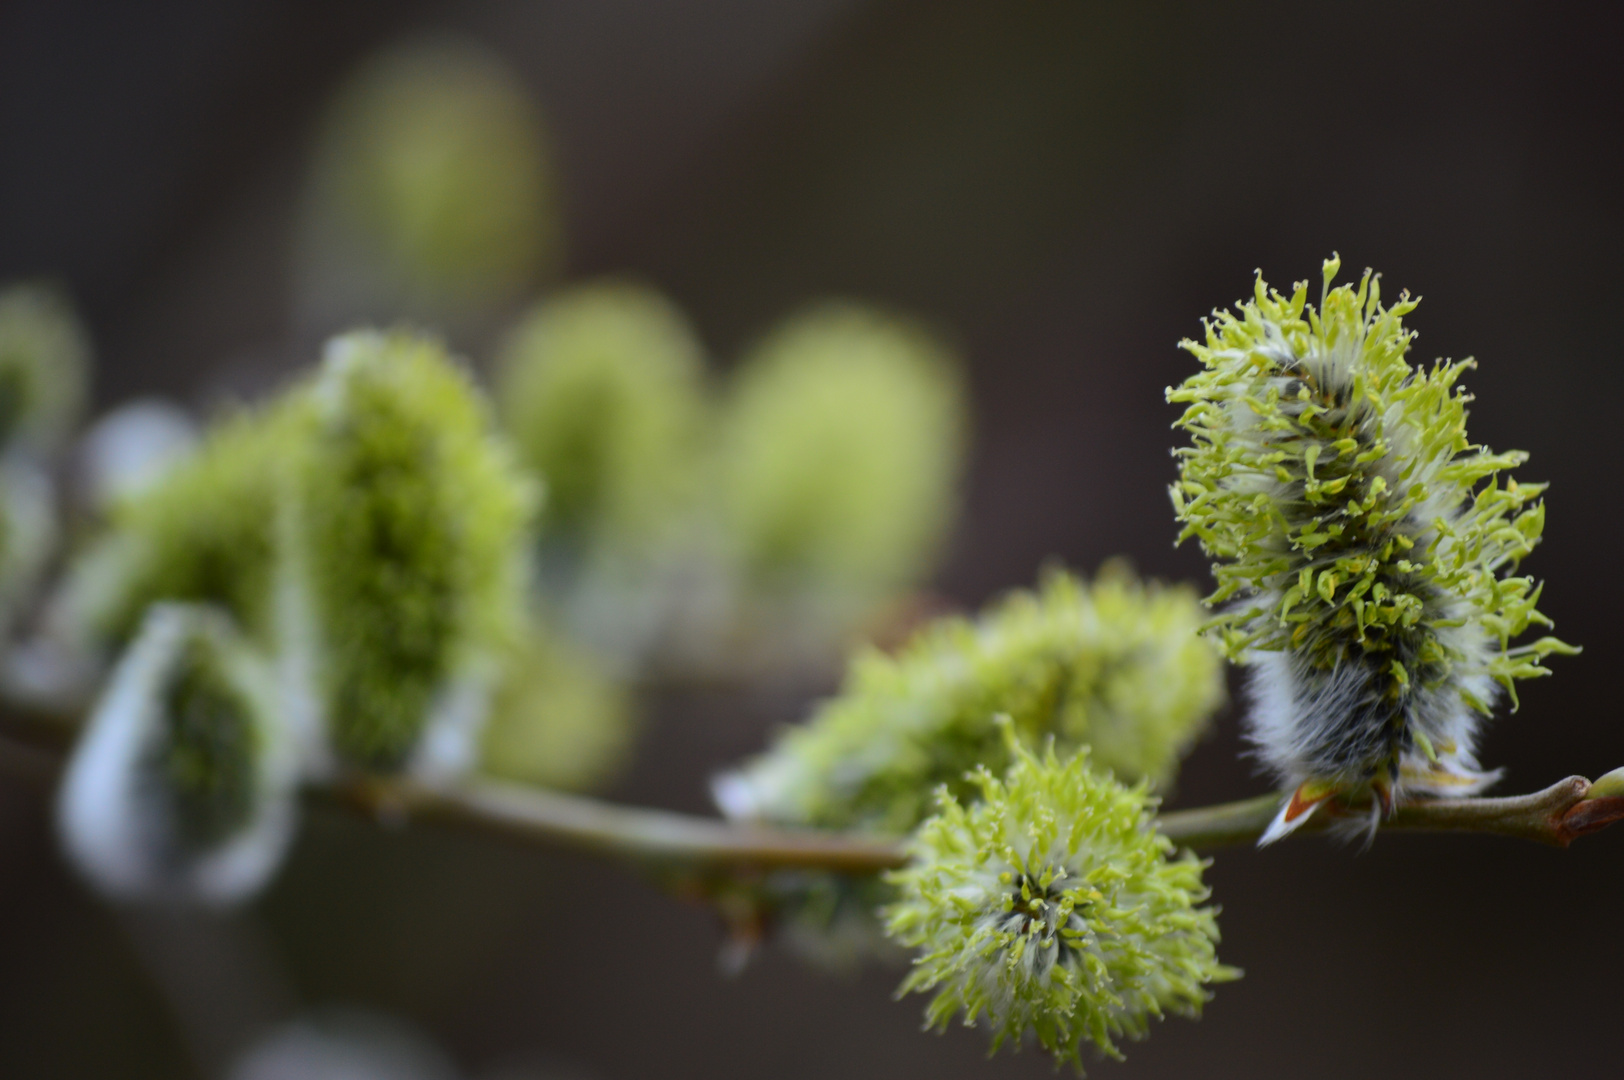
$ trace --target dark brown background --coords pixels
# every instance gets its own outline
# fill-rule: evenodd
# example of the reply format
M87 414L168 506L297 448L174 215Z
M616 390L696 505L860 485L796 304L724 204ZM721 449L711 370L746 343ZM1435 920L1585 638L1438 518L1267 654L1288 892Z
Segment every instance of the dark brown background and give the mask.
M0 9L0 277L52 272L73 286L99 339L101 403L159 391L197 399L233 372L312 354L290 329L287 234L310 126L326 94L365 52L407 30L448 27L476 34L517 66L553 117L568 191L571 275L636 271L675 294L724 360L779 313L818 294L852 294L914 308L955 328L972 361L978 435L964 518L938 585L964 604L1028 581L1051 555L1085 569L1123 551L1156 574L1202 579L1197 553L1171 547L1168 385L1191 368L1174 346L1205 311L1246 294L1254 266L1281 283L1314 275L1330 250L1427 298L1415 317L1421 356L1477 354L1473 437L1533 452L1524 477L1552 480L1548 541L1527 568L1550 581L1543 607L1586 652L1525 692L1522 713L1497 723L1484 754L1515 791L1624 763L1617 699L1624 584L1619 503L1624 75L1612 5L1010 2L975 0L729 0L326 4L176 0L124 6L14 0ZM732 982L715 974L712 920L615 870L428 829L390 834L319 813L256 915L261 933L114 915L68 877L53 850L41 787L0 779L0 1075L173 1077L220 1057L256 1017L339 1001L395 1012L438 1040L473 1074L510 1062L555 1062L583 1077L978 1077L1052 1075L1035 1051L984 1062L981 1032L916 1035L921 1002L891 1003L889 972L841 982L774 955ZM1384 837L1365 855L1311 841L1223 854L1210 875L1225 912L1223 956L1248 976L1221 991L1202 1022L1169 1021L1100 1077L1610 1076L1618 1069L1624 830L1559 853L1492 839ZM768 725L798 714L791 699L665 700L622 797L699 810L707 771L759 744ZM1227 716L1184 773L1181 803L1257 792ZM152 978L201 1009L220 1046L186 1049ZM287 972L251 985L222 975L235 948Z

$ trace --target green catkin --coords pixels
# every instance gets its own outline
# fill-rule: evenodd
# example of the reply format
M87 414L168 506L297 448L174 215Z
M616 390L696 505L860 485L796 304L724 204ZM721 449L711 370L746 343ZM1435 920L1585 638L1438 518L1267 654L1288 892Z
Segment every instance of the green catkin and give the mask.
M535 501L534 487L519 475L505 444L494 439L486 407L468 377L432 338L359 331L333 340L311 396L311 436L301 464L299 488L299 557L307 576L317 634L318 681L333 746L342 761L387 771L407 765L440 692L470 665L490 662L519 625L525 588L523 570L526 529Z
M111 675L70 758L59 798L59 822L68 852L84 875L102 891L117 897L220 904L240 901L259 889L276 870L295 830L298 754L271 666L217 607L161 602L152 605Z
M481 743L481 770L490 775L543 787L574 791L595 790L610 781L627 764L639 721L629 693L609 678L592 656L548 629L530 625L507 649Z
M150 605L161 600L190 601L218 605L257 640L268 644L274 632L274 586L277 558L276 531L286 467L300 449L292 410L286 402L265 410L239 413L215 424L197 451L174 466L150 489L110 507L108 531L71 568L63 606L74 633L115 647L132 638Z
M627 282L604 282L570 289L539 304L511 335L499 359L496 395L503 421L525 465L546 479L549 494L543 529L579 547L603 543L620 549L645 547L669 532L677 517L697 493L702 435L707 421L703 351L684 317L672 303L653 289Z
M967 415L960 372L954 358L920 325L852 304L827 304L790 319L772 332L742 361L721 422L721 476L723 519L731 548L746 579L758 586L775 589L813 588L825 595L861 600L914 584L930 568L952 516Z
M1081 1070L1080 1046L1091 1042L1101 1053L1120 1059L1118 1039L1143 1039L1152 1020L1169 1012L1196 1017L1210 995L1209 984L1237 978L1240 972L1218 963L1216 911L1202 905L1210 893L1202 881L1203 862L1187 852L1179 854L1153 823L1156 804L1143 783L1131 788L1092 768L1086 748L1062 759L1051 746L1040 756L1012 740L1012 763L1002 780L983 767L974 774L975 802L941 793L938 813L923 824L910 843L911 864L889 876L899 895L885 912L889 935L915 951L914 966L898 993L932 993L926 1024L942 1030L955 1017L991 1028L993 1049L1033 1036L1060 1061Z
M53 288L30 284L12 284L0 289L0 449L22 446L36 452L50 452L60 445L78 421L83 408L91 358L90 339L68 300Z
M1502 473L1526 461L1524 452L1495 453L1469 442L1465 430L1467 394L1456 384L1472 360L1413 367L1405 358L1415 334L1401 323L1417 304L1406 295L1384 308L1377 278L1367 271L1358 285L1332 286L1340 261L1326 261L1320 306L1308 305L1306 282L1284 296L1257 278L1253 299L1207 322L1205 341L1182 343L1205 368L1167 395L1188 408L1178 422L1193 444L1177 451L1181 474L1171 493L1184 539L1195 538L1213 561L1218 586L1207 602L1221 607L1212 629L1230 657L1251 667L1250 737L1284 784L1299 789L1266 841L1307 819L1306 811L1333 794L1389 807L1405 794L1470 793L1493 781L1474 758L1478 729L1502 688L1515 699L1514 680L1547 674L1543 657L1570 648L1553 638L1510 645L1528 626L1550 624L1535 608L1539 587L1513 571L1542 535L1544 485L1521 484Z
M49 464L81 417L91 359L90 338L66 297L46 285L12 284L0 288L0 630L9 627L39 583L53 557L60 530L57 495Z
M254 812L257 796L255 775L264 747L265 734L255 722L254 711L258 704L227 667L217 649L194 638L185 644L167 684L161 756L154 762L169 793L180 842L201 849L221 843L245 827Z
M509 301L560 262L562 226L552 160L541 118L520 81L491 52L466 41L431 37L392 48L369 60L344 86L329 107L314 158L303 224L303 254L312 304L332 308L342 317L436 313L451 316Z
M769 752L716 782L717 797L729 814L789 824L906 835L929 813L933 788L944 783L958 797L969 797L974 788L965 773L979 764L1000 772L1009 760L1008 745L992 719L999 713L1011 715L1018 740L1031 747L1053 738L1062 750L1090 743L1095 764L1129 780L1169 784L1182 757L1224 700L1222 659L1197 633L1203 617L1193 590L1137 581L1125 568L1114 565L1089 584L1061 571L1049 574L1037 592L1016 592L973 621L951 617L927 627L894 657L871 650L855 658L841 694L820 706L809 723L787 730Z

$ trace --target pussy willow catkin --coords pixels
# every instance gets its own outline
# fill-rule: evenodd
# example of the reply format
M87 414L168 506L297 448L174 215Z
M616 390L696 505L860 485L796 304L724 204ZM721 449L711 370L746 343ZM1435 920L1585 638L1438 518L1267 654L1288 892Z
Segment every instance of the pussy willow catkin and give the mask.
M1060 571L1048 573L1039 590L1014 592L976 619L946 618L927 626L896 657L868 651L855 657L841 694L819 706L809 723L785 731L771 750L718 780L713 790L729 817L904 835L927 816L938 784L964 797L975 790L965 773L977 764L1001 771L1009 762L1007 745L993 718L1006 713L1020 742L1034 747L1053 737L1063 753L1083 744L1093 746L1093 763L1129 781L1145 778L1164 786L1224 698L1222 659L1195 634L1203 616L1193 590L1139 581L1121 564L1107 568L1091 583Z
M280 712L281 701L271 668L219 609L193 604L155 603L149 608L134 641L116 665L69 763L59 797L59 824L71 861L100 891L121 898L224 904L244 899L259 889L275 871L293 835L296 815L297 750Z
M1308 304L1306 282L1284 296L1257 279L1253 299L1207 321L1205 342L1182 342L1205 368L1167 396L1189 406L1177 424L1191 435L1193 445L1177 450L1181 474L1171 491L1178 518L1213 560L1218 587L1207 602L1223 605L1214 627L1230 657L1250 667L1249 733L1264 760L1293 791L1264 843L1298 826L1327 798L1370 799L1373 814L1408 796L1476 793L1496 777L1480 769L1475 754L1479 729L1502 688L1514 697L1514 680L1546 674L1542 658L1571 648L1551 637L1514 647L1509 642L1533 624L1551 625L1535 606L1540 589L1513 570L1538 541L1544 524L1543 485L1522 484L1501 473L1526 461L1524 452L1493 453L1468 441L1465 430L1467 394L1456 384L1472 360L1413 367L1405 358L1415 335L1401 321L1418 303L1404 295L1388 308L1380 303L1379 279L1367 271L1357 286L1330 287L1341 263L1327 260L1319 308Z
M67 298L47 286L15 282L0 288L0 450L23 448L36 453L48 453L61 445L76 424L84 405L92 352L89 336Z
M925 822L910 841L911 865L891 877L899 896L886 910L888 934L916 951L915 966L898 993L931 992L926 1023L942 1029L955 1016L990 1027L994 1047L1032 1035L1059 1060L1079 1066L1084 1041L1119 1059L1118 1039L1145 1037L1151 1020L1169 1012L1195 1017L1211 994L1208 986L1240 975L1216 960L1217 924L1201 874L1206 864L1175 849L1150 821L1156 804L1143 783L1130 788L1092 766L1086 746L1061 759L1051 744L1040 757L1018 743L1005 720L1013 762L1001 780L982 766L971 775L980 797L961 802L941 788L938 814Z
M467 373L432 339L401 333L353 332L330 341L321 372L311 390L310 430L298 474L300 557L307 572L319 644L318 667L330 741L340 760L371 769L461 769L484 711L485 670L519 624L525 587L523 566L527 523L540 493L517 469L505 444L495 438L485 406Z

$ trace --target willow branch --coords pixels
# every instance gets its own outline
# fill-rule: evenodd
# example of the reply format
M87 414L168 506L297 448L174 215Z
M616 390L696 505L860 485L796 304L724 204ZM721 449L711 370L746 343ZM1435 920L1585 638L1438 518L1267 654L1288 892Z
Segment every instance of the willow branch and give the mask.
M489 779L470 780L451 786L429 786L407 780L368 779L353 782L338 790L340 801L388 819L436 821L469 826L549 847L651 863L676 864L702 870L734 867L766 869L816 868L851 874L868 874L900 866L906 861L898 843L830 832L781 830L729 823L718 819L625 805Z
M1592 794L1590 780L1574 775L1537 792L1511 797L1420 800L1402 805L1380 825L1380 831L1479 833L1520 838L1564 848L1578 837L1624 819L1624 798L1614 794L1612 784ZM1271 794L1253 799L1163 814L1158 821L1163 832L1180 845L1202 850L1256 841L1279 811L1282 796ZM1346 808L1342 812L1318 813L1299 831L1323 831L1350 817L1367 818L1364 808Z
M815 830L777 829L615 803L484 778L436 787L405 778L360 777L339 782L319 795L375 819L446 822L561 850L700 871L818 869L853 875L873 874L902 866L907 861L902 841ZM1417 801L1402 806L1379 826L1381 832L1445 832L1499 835L1564 847L1579 837L1624 819L1624 769L1595 784L1575 775L1536 792L1520 796ZM1161 831L1180 846L1203 850L1255 842L1279 810L1281 795L1270 794L1239 801L1164 813L1157 820ZM0 764L25 759L30 773L49 775L48 765L65 751L76 726L43 710L32 715L15 709L3 717ZM1315 814L1300 832L1322 831L1349 817L1366 818L1363 808L1330 808Z
M700 870L814 868L850 874L876 873L903 865L907 860L902 842L810 830L784 830L728 823L715 819L633 807L490 780L475 780L451 787L431 787L408 781L365 780L351 784L340 793L346 802L367 812L471 826L552 847L636 861L679 865ZM1624 819L1624 795L1614 795L1611 783L1591 798L1591 782L1576 775L1535 793L1510 797L1420 801L1403 806L1380 826L1382 831L1479 833L1522 838L1562 847L1578 837ZM1272 794L1242 801L1166 813L1157 820L1162 831L1178 845L1201 850L1255 842L1278 811L1281 796ZM1340 816L1327 811L1310 820L1304 831L1330 828ZM1349 809L1344 814L1364 817L1363 810Z

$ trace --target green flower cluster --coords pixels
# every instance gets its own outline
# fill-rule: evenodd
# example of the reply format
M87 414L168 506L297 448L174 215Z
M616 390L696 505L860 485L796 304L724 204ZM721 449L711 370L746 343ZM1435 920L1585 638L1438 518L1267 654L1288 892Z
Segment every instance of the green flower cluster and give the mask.
M1253 736L1285 781L1375 787L1385 803L1394 788L1463 790L1486 781L1473 760L1477 717L1490 711L1498 685L1514 695L1513 680L1546 674L1543 657L1569 648L1551 637L1513 648L1509 642L1531 625L1550 623L1537 609L1535 581L1511 572L1539 539L1544 524L1543 485L1522 484L1501 474L1527 460L1524 452L1494 453L1469 443L1465 429L1467 394L1456 384L1472 360L1414 368L1405 358L1414 336L1401 321L1417 304L1406 297L1384 308L1375 276L1332 289L1339 261L1326 261L1320 308L1306 304L1306 282L1286 297L1256 280L1254 299L1209 321L1204 342L1183 342L1205 368L1167 396L1189 406L1178 423L1194 444L1179 450L1180 476L1171 493L1184 538L1195 537L1213 560L1218 586L1208 603L1231 601L1215 621L1227 654L1257 667Z
M546 529L579 545L644 546L670 532L673 520L693 498L707 409L702 349L679 309L659 293L639 285L614 282L578 287L544 301L513 331L500 360L496 390L505 426L512 435L523 463L548 481Z
M716 782L718 800L730 815L782 823L906 835L929 813L933 789L944 784L958 797L968 797L976 786L965 775L978 765L1000 772L1010 759L1008 745L993 718L1007 713L1021 744L1035 747L1052 738L1063 749L1090 744L1095 763L1130 781L1170 782L1180 759L1224 699L1223 666L1217 652L1198 635L1203 616L1193 591L1140 582L1122 567L1112 567L1090 585L1064 572L1050 573L1037 593L1016 592L975 620L945 618L926 628L895 657L871 650L855 658L841 694L818 708L810 723L786 731L772 750Z
M263 645L274 637L273 586L278 556L276 525L287 486L283 473L299 449L290 409L282 407L259 412L244 411L218 423L193 455L179 462L139 497L115 502L109 509L109 532L72 569L66 594L66 614L76 633L116 646L133 638L150 604L160 600L206 603L220 607Z
M67 299L45 286L19 284L0 289L0 449L20 445L38 452L56 449L78 420L84 403L91 351L89 339Z
M719 394L706 384L703 347L675 304L647 286L609 281L569 289L539 303L509 337L497 364L496 393L502 418L524 464L548 480L549 501L538 544L538 585L550 616L622 671L650 665L687 673L756 672L829 661L886 603L925 577L950 521L963 445L966 407L959 364L939 340L916 322L852 303L820 304L781 323L745 355Z
M114 650L129 642L155 601L184 601L212 605L226 614L264 651L290 663L286 681L311 683L288 691L288 708L310 703L339 759L361 767L391 769L404 765L450 685L494 665L519 625L525 590L526 531L536 495L494 436L483 398L436 341L408 335L360 332L333 340L321 373L259 411L243 412L216 425L200 448L144 492L111 507L108 532L73 567L55 614L75 638Z
M160 744L165 748L157 763L164 781L157 787L167 793L181 843L205 849L225 842L248 826L264 793L259 777L275 721L269 707L275 703L245 672L246 651L235 645L234 629L206 608L196 608L187 617L196 619L196 631L183 638L161 691L162 699Z
M89 877L114 894L234 901L259 887L274 869L292 831L292 791L300 779L334 767L452 773L471 764L497 672L521 639L528 529L536 494L495 435L482 396L437 341L405 334L358 332L333 340L321 371L260 411L240 413L218 424L200 448L145 488L111 505L105 535L76 562L52 623L78 646L122 653L71 764L61 810L65 839Z
M929 563L952 515L967 418L958 374L943 346L920 325L852 304L828 304L783 323L746 356L731 389L721 428L721 497L723 518L734 554L748 580L768 586L809 583L822 592L850 591L866 597L910 582Z
M596 789L612 779L628 761L639 719L628 692L607 676L595 658L557 633L532 624L504 651L501 675L491 701L489 717L481 737L480 769L489 775L548 788L576 791Z
M328 110L314 158L304 224L304 255L312 304L334 308L344 318L434 313L450 316L510 299L558 262L562 244L555 178L539 115L521 82L492 53L464 40L429 38L394 47L373 58L345 85Z
M898 992L935 992L926 1010L927 1023L941 1029L958 1014L970 1025L984 1018L993 1033L993 1049L1031 1034L1061 1061L1080 1067L1080 1046L1085 1040L1112 1057L1120 1057L1116 1039L1145 1037L1149 1021L1170 1012L1194 1016L1210 996L1208 985L1240 974L1216 961L1217 925L1201 875L1205 864L1188 853L1179 856L1151 820L1155 805L1144 784L1131 788L1090 767L1086 748L1062 760L1050 746L1041 757L1012 741L1013 762L1002 781L983 767L974 774L980 801L967 805L943 791L939 813L922 825L911 842L911 864L890 877L900 896L886 911L888 934L917 951L914 967Z
M220 610L199 605L159 603L149 609L93 713L70 762L60 796L60 821L68 850L85 875L111 894L139 898L230 902L253 892L273 873L292 836L296 814L297 752L284 721L272 671Z
M60 530L50 459L60 449L82 411L91 353L89 338L67 299L49 286L15 284L0 288L0 629L8 628L50 565Z
M536 500L531 487L517 472L505 445L491 439L491 423L479 393L435 341L406 335L358 332L334 340L311 394L311 433L298 471L300 562L307 574L319 648L319 676L332 744L341 758L366 767L392 769L406 764L429 717L435 696L471 665L492 664L497 651L518 629L523 613L525 530Z

